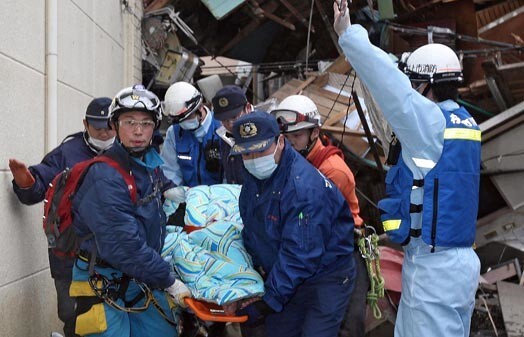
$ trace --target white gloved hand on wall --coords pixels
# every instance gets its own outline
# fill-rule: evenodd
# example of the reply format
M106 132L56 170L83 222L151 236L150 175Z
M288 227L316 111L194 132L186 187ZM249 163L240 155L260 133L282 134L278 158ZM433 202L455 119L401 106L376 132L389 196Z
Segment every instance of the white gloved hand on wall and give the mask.
M173 299L176 304L186 309L187 305L183 299L187 297L192 297L192 295L189 289L181 280L177 279L176 279L174 283L169 287L166 290L168 293Z

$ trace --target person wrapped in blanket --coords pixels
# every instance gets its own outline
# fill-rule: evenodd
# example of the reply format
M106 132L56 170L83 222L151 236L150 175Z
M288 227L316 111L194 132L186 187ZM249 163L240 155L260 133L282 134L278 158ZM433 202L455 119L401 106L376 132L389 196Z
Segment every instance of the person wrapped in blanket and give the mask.
M185 227L175 226L167 226L168 232L162 252L164 259L172 264L195 298L220 305L226 304L248 297L263 295L264 291L263 281L261 277L254 269L249 255L243 245L241 234L243 227L239 213L238 202L241 186L232 184L219 184L210 186L204 185L198 186L188 189L186 201L187 205L184 219ZM163 205L167 216L171 215L177 208L177 202L167 199Z
M294 149L280 132L279 126L274 116L260 110L256 110L250 114L241 117L234 123L233 132L235 143L232 149L232 154L241 154L244 166L249 173L245 175L239 199L240 214L244 227L242 234L245 247L257 268L263 271L265 292L263 296L237 302L237 307L230 306L230 310L236 309L239 315L247 314L249 318L245 325L253 327L264 323L266 336L285 337L302 336L321 337L336 336L354 286L355 274L355 265L353 257L353 239L354 222L348 204L339 190Z
M163 161L151 145L153 133L160 123L162 115L159 98L139 84L119 91L109 109L109 119L117 134L116 142L105 153L134 178L134 184L127 184L119 171L105 163L95 163L90 166L72 202L75 231L80 238L86 238L81 244L79 253L74 265L70 294L77 298L76 333L83 336L177 336L177 330L172 311L176 304L184 305L184 297L190 296L190 292L178 278L170 264L162 259L160 254L166 233L166 217L162 207L162 191L174 186L164 176L159 167ZM132 200L131 191L136 187L136 202Z

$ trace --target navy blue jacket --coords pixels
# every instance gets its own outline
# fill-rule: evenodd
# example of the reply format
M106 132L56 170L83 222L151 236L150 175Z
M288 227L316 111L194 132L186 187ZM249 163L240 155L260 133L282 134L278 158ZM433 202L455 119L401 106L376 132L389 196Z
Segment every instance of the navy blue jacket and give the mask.
M304 283L311 282L336 271L341 268L352 268L353 236L354 222L347 203L339 190L304 158L286 141L280 162L272 176L265 180L258 180L250 174L245 175L239 201L240 213L244 226L242 233L245 247L252 257L255 266L261 266L266 273L264 301L275 310L279 312L295 293L298 287Z
M13 181L13 189L19 200L26 205L33 205L43 200L49 184L54 178L58 174L67 168L70 168L79 162L93 158L97 155L96 149L90 147L85 137L85 132L79 132L68 136L64 139L60 145L46 155L43 159L40 164L30 166L29 170L35 179L35 184L31 187L26 189L22 189ZM53 278L60 279L71 279L71 274L73 259L69 258L58 258L49 249L49 258L51 274Z
M231 184L243 184L243 176L247 173L243 164L241 155L230 155L231 146L222 139L220 139L220 149L222 165L223 175L225 177L226 183Z
M84 241L80 249L91 253L93 240L96 244L97 256L118 270L154 288L167 288L175 281L175 274L170 264L162 259L160 253L164 243L166 232L166 216L162 208L162 191L174 185L164 176L160 166L162 159L152 147L146 154L143 161L131 157L118 141L104 153L116 160L125 169L131 172L135 180L137 188L137 202L133 204L127 185L119 172L105 163L95 163L89 169L73 200L73 216L75 229L80 238L94 233L94 239Z
M97 152L94 148L90 147L84 137L84 132L79 132L68 136L64 139L60 145L46 155L42 160L40 164L30 166L29 170L35 179L35 184L31 187L26 189L22 189L17 186L13 179L13 187L14 191L21 202L27 205L33 205L43 200L49 184L57 174L68 168L69 168L82 161L90 159L96 156Z

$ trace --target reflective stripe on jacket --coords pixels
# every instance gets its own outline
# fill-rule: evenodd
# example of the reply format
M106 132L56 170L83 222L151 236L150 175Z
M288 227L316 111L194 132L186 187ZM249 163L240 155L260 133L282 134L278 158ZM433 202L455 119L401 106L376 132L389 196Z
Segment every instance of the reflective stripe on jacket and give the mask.
M214 169L210 169L206 160L206 146L215 146L219 151L220 141L220 137L214 132L221 125L219 121L213 119L210 127L201 142L194 136L193 132L184 130L178 125L173 125L173 132L175 136L176 152L177 161L181 171L183 180L182 185L192 187L200 185L211 185L221 183L221 179L220 158L217 165Z
M389 197L378 202L384 227L391 240L398 243L405 243L409 238L411 226L410 213L422 213L422 225L421 232L422 238L428 245L448 247L467 247L473 244L475 237L476 216L478 211L480 156L480 147L481 133L474 120L464 108L460 108L453 111L441 110L446 120L446 128L444 132L444 145L441 157L425 177L423 181L414 182L412 171L407 167L401 155L397 165L391 168L386 178L386 191ZM413 205L410 201L412 189L424 188L424 196L422 205Z

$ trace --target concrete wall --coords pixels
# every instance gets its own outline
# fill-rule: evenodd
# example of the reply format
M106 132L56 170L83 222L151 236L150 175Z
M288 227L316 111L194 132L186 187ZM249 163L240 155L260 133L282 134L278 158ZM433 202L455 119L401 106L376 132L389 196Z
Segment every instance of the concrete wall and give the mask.
M42 205L24 206L18 200L12 190L8 159L16 158L30 165L38 163L53 144L59 143L66 135L82 130L82 119L87 105L94 96L112 96L122 88L141 81L140 19L142 15L142 0L128 0L129 7L125 7L117 0L7 0L0 2L0 33L0 69L1 79L0 100L2 104L0 154L0 241L1 252L0 257L0 335L12 337L49 336L51 331L62 331L56 313L56 297L48 266L46 243L41 227ZM49 18L45 7L53 1L57 3L58 46L57 61L57 136L45 143L49 130L45 125L50 112L46 110L46 103L49 98L46 78L46 57L49 37L46 24Z

